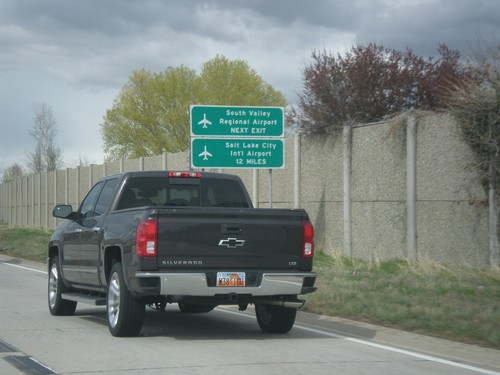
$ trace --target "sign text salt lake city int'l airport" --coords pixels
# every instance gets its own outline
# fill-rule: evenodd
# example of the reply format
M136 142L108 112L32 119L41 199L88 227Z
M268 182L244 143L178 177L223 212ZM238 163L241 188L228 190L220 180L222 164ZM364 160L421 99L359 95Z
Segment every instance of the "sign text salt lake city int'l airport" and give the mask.
M284 150L283 139L254 139L236 138L228 139L200 138L194 138L192 141L192 163L195 168L211 168L215 166L218 168L282 168L284 165Z

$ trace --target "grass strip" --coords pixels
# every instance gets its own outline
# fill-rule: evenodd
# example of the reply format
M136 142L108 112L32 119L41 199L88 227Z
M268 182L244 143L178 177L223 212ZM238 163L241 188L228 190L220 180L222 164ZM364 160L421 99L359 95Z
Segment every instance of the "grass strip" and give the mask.
M21 258L42 262L46 262L48 242L52 232L50 231L38 228L10 227L0 223L0 254L8 255Z
M490 270L461 266L445 266L428 261L412 262L401 260L393 260L381 262L370 262L340 257L329 257L319 253L315 260L315 270L318 274L317 285L319 291L307 297L306 310L312 312L366 322L473 344L500 349L500 270Z

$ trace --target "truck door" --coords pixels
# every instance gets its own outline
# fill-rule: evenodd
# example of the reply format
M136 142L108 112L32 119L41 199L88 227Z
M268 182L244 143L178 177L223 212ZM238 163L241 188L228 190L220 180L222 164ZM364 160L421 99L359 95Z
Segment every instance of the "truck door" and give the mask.
M63 237L64 239L64 250L62 254L62 272L64 279L72 283L80 283L80 275L79 266L80 258L79 251L80 245L79 243L81 230L81 226L77 221L73 221L67 224Z
M81 246L80 251L81 256L80 261L81 280L82 284L93 286L99 286L103 284L99 277L102 264L100 260L100 245L102 240L103 220L111 205L119 179L115 178L106 181L92 210L92 215L84 223L81 233L81 238L80 242Z
M82 270L81 247L82 233L84 230L87 219L93 216L93 208L95 205L96 200L103 186L103 182L98 182L89 192L81 204L78 213L78 219L67 226L64 235L64 248L62 262L62 267L64 278L74 283L80 284L82 280L81 276Z

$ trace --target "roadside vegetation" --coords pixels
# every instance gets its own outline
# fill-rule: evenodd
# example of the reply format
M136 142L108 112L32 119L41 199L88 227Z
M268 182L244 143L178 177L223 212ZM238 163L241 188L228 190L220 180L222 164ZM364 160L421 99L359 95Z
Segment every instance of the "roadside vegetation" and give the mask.
M492 348L500 349L500 269L477 269L469 267L447 266L425 261L412 263L402 260L395 260L380 262L371 262L341 257L332 257L317 253L315 260L315 270L318 274L317 292L307 296L306 311L360 321ZM0 254L38 261L46 263L46 247L52 232L40 229L10 227L0 224Z
M345 318L462 342L500 349L500 269L479 269L462 266L444 266L430 261L410 262L399 260L373 262L316 254L315 259L315 270L318 274L317 284L318 291L307 297L306 311Z
M9 227L4 224L0 224L0 254L41 262L46 262L47 254L47 245L52 232L38 228L31 228Z

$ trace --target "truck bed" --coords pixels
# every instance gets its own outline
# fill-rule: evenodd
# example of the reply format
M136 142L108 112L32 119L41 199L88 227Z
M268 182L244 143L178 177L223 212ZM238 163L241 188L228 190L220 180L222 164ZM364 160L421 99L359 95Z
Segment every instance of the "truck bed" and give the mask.
M311 259L302 258L302 226L306 215L304 210L292 210L241 208L209 208L187 207L183 208L160 208L158 216L158 269L224 269L228 267L232 270L241 269L278 270L311 270Z

